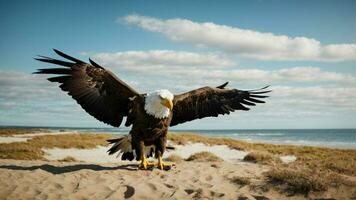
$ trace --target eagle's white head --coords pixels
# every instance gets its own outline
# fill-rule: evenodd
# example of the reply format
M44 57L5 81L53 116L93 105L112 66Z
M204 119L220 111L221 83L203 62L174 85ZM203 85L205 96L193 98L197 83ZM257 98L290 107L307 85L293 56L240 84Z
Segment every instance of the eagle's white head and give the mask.
M164 90L158 90L154 92L150 93L147 94L145 100L145 104L144 108L146 112L147 113L155 117L156 118L162 119L168 117L173 108L173 101L174 95L170 92L168 90L162 89Z

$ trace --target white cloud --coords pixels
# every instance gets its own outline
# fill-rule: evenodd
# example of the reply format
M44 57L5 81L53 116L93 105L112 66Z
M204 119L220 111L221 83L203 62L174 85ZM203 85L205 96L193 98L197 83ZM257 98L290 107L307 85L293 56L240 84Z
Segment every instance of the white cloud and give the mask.
M56 84L51 83L46 80L44 76L40 77L37 75L33 75L29 73L20 72L16 71L0 71L0 100L7 100L12 101L33 99L36 98L39 100L52 100L60 98L60 99L64 97L64 95L58 95L55 86Z
M247 69L238 69L230 67L233 62L225 58L220 57L214 54L200 54L185 52L180 52L161 50L153 50L149 51L134 51L110 53L99 53L93 55L94 60L106 67L110 67L114 71L138 74L139 78L142 74L159 76L175 80L184 80L191 86L191 79L204 83L229 81L240 82L251 82L263 84L287 83L294 82L307 82L312 83L317 82L321 82L337 84L356 84L356 76L341 73L326 71L317 67L305 66L290 67L277 70ZM165 57L165 54L170 55Z
M318 82L337 83L342 84L347 83L352 84L356 84L356 77L352 75L333 72L324 71L319 68L315 67L293 67L291 68L285 68L277 70L246 69L222 70L212 70L208 71L204 70L198 70L187 72L192 75L201 76L203 73L204 78L212 78L230 80L253 82L260 81L258 82L279 83L283 82L285 83L298 82L300 83L305 82L309 82L313 83ZM182 69L181 73L186 73Z
M324 112L338 108L345 108L349 109L356 110L356 101L354 101L356 98L356 88L352 87L351 88L339 87L322 87L320 86L304 87L275 86L277 87L273 87L273 98L288 99L288 103L296 105L300 105L307 106L305 105L320 106L325 106L325 108L319 111Z
M54 123L75 125L79 122L88 125L97 125L101 124L87 114L74 101L58 88L56 84L49 83L43 76L26 74L22 72L18 72L0 71L0 122L18 124L24 122L28 122L28 124L36 124L41 123L45 126L47 122ZM294 119L305 117L317 118L353 115L356 111L356 88L352 84L328 86L329 85L317 86L300 87L285 86L286 84L281 84L271 87L272 91L265 105L254 108L252 112L241 112L223 120L234 120L234 116L238 117L242 115L244 118L249 117L263 121L266 117L277 120L284 119ZM286 69L273 71L251 70L240 71L238 76L235 74L227 71L216 76L227 78L238 78L232 81L232 86L238 85L237 88L243 89L238 81L242 83L248 82L260 85L265 83L264 78L271 76L278 80L285 75L285 81L299 73L299 78L294 77L290 82L310 80L317 79L322 80L334 80L343 79L343 73L335 76L316 68L292 68L290 72ZM202 86L209 85L214 86L222 82L217 78L213 78L218 72L211 70L196 71L190 76L183 73L177 76L173 74L158 80L153 78L149 74L141 79L138 74L134 82L136 85L149 85L153 82L160 87L171 87L178 91L182 92ZM320 77L307 78L303 77L303 73L308 73L314 71L320 74L325 73L324 78ZM205 73L209 75L200 75L203 79L197 79L200 73ZM244 76L251 76L252 80L247 80Z
M158 68L167 67L171 68L184 66L185 67L191 67L214 68L218 68L231 66L236 64L234 62L222 56L216 55L218 54L208 53L203 54L188 52L181 51L163 50L151 50L149 51L131 51L111 53L99 53L94 55L94 58L99 61L104 65L107 66L115 67L119 66L127 69L136 70L132 67L139 67L138 71L139 70L149 70L153 68Z
M321 86L301 87L279 86L273 86L270 94L270 98L266 99L267 103L265 105L254 108L253 112L244 114L244 117L259 118L264 118L275 119L279 121L287 119L291 119L298 123L306 118L316 120L314 119L333 118L338 118L342 121L345 116L351 116L355 114L356 110L356 91L355 87L350 88ZM294 127L299 127L296 123Z
M272 82L277 82L281 81L286 82L294 82L292 81L301 82L317 82L321 81L326 82L345 83L356 84L356 77L352 75L348 74L344 74L335 72L324 71L317 67L306 67L302 66L300 67L285 68L278 70L273 70L269 71L265 70L236 70L235 73L236 77L250 77L257 80L269 80Z
M11 113L20 115L27 112L52 114L55 113L64 113L73 112L77 106L73 100L58 88L58 84L48 82L45 76L28 74L23 72L13 71L0 71L0 85L1 83L0 92L0 113L4 112L7 114Z
M132 24L149 31L160 33L173 41L189 43L201 47L208 47L231 53L235 53L244 57L265 60L302 60L325 61L333 61L356 60L356 44L337 44L321 45L319 40L303 37L291 37L284 35L278 35L271 33L267 33L233 27L211 23L199 23L184 19L172 19L164 20L151 17L136 15L128 15L122 19L127 23Z
M229 80L231 83L246 86L271 85L282 84L286 85L295 84L319 84L324 83L330 85L342 85L351 86L356 84L356 77L348 74L324 71L316 67L295 67L293 68L285 68L278 70L245 69L223 70L203 70L199 69L189 70L178 70L171 73L163 73L162 76L170 76L170 78L181 79L193 79L197 82L201 81L202 83L209 84L213 86L217 83L221 83Z
M58 84L47 81L45 75L35 75L18 71L12 71L0 70L0 124L5 125L28 125L32 126L65 125L80 126L80 123L85 123L90 125L95 124L100 124L92 117L85 113L85 111L73 100L66 93L61 91L58 87Z

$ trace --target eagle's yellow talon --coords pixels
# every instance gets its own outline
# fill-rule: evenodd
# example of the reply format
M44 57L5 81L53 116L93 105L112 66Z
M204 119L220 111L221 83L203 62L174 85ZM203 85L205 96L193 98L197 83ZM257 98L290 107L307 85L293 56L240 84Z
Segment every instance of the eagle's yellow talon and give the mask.
M158 163L158 168L162 170L168 170L172 168L173 164L162 163Z
M172 168L173 164L174 163L164 163L161 157L158 157L158 160L157 167L162 170L170 170Z
M143 157L141 160L141 162L139 166L139 169L147 169L149 167L154 166L154 163L150 163L146 157Z

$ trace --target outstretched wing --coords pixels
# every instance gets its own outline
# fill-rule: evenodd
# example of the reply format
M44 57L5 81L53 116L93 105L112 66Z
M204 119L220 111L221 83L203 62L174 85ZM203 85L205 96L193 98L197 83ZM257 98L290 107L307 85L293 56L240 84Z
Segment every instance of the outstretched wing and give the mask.
M254 106L258 103L266 103L259 99L269 97L262 94L270 92L270 90L265 90L269 87L267 86L260 89L256 90L245 91L236 89L224 89L228 82L215 88L209 87L205 87L191 91L189 92L174 96L173 105L174 105L173 112L173 117L170 126L174 126L185 122L206 117L216 117L220 114L228 114L236 110L249 110L248 106Z
M68 94L79 103L84 110L97 119L112 126L119 127L123 119L123 117L128 115L129 109L129 98L135 96L139 95L138 93L124 82L118 78L111 72L98 65L98 64L89 59L91 65L82 61L67 55L59 51L54 49L56 53L66 59L66 61L59 60L41 56L35 59L40 61L63 66L60 68L39 69L35 74L54 74L59 76L48 78L49 81L60 83L60 88L64 91L68 92Z

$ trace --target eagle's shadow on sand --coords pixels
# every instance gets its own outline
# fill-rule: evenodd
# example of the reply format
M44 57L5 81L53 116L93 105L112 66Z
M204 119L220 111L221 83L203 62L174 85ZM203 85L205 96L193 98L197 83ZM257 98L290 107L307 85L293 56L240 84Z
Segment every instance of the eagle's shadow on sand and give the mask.
M43 164L43 165L32 166L28 166L8 165L2 165L1 164L0 169L21 170L27 170L31 171L39 169L46 171L53 174L60 174L73 172L81 170L87 169L95 171L112 170L121 170L136 171L137 169L137 164L131 164L121 165L113 167L109 167L93 164L80 164L61 166L56 166L47 164Z

